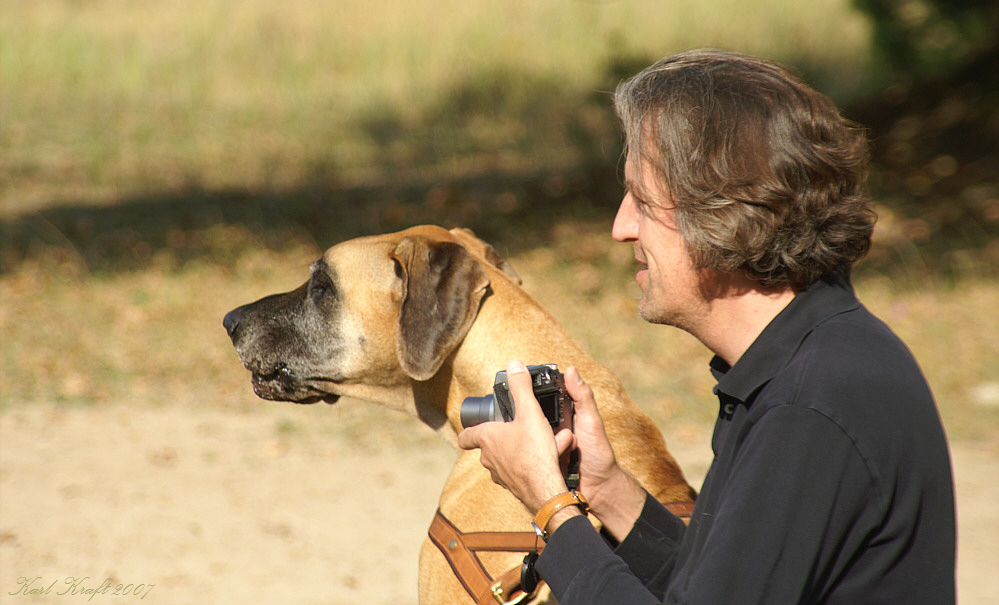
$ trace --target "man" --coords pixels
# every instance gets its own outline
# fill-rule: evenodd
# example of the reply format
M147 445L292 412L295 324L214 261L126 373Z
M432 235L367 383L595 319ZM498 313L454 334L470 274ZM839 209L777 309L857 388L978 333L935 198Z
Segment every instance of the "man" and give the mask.
M576 432L553 435L534 399L523 364L512 361L507 374L518 411L512 423L484 423L459 434L461 448L481 448L481 463L531 510L547 544L536 566L561 603L657 603L722 604L783 603L944 605L954 602L955 521L950 463L944 433L928 386L907 348L855 299L849 269L869 248L875 217L863 190L867 170L864 133L841 118L833 104L782 67L741 54L700 50L664 59L618 87L614 103L626 134L626 191L612 229L615 240L633 243L642 295L638 311L647 321L675 326L693 334L716 355L711 363L720 410L712 441L715 456L688 527L663 508L616 464L588 388L573 367L566 370L566 386L576 402ZM573 447L580 451L581 495L567 494L558 457ZM583 499L603 527L598 534L586 518Z

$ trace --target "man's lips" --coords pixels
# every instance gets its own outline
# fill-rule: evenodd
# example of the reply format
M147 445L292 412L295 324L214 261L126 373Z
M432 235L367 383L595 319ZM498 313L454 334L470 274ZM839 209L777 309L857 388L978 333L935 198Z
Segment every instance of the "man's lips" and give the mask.
M638 271L635 276L635 280L639 281L647 276L648 272L647 262L643 258L636 254L635 261L642 266Z
M648 268L644 268L640 270L635 274L635 280L639 287L643 287L644 283L647 279L648 273Z

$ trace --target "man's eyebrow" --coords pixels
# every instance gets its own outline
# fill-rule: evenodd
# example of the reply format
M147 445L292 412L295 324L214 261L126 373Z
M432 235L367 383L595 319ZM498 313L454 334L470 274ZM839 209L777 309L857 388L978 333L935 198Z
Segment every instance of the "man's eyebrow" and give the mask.
M642 185L639 181L625 178L623 183L626 191L631 193L637 197L644 200L650 197L650 193Z

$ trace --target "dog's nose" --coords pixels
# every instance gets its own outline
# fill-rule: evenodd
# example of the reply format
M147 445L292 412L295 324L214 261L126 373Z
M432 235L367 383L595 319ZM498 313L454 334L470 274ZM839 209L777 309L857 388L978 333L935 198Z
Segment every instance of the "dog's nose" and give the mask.
M241 309L236 309L224 315L223 324L231 340L235 341L239 326L240 323Z

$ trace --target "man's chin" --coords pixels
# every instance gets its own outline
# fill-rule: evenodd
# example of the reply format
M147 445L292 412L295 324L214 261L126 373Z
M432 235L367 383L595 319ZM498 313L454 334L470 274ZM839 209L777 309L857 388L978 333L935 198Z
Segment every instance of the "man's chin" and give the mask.
M638 304L638 312L641 318L647 322L655 324L665 323L662 320L662 311L648 301L643 291L643 295Z
M643 291L643 296L639 302L638 307L639 316L645 321L652 324L671 326L681 328L685 327L677 314L665 308L662 304L658 304L654 301L650 300Z

